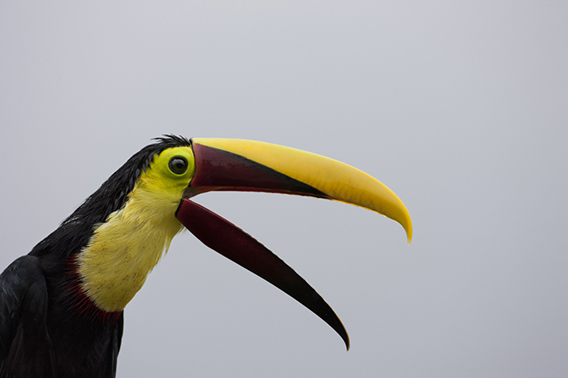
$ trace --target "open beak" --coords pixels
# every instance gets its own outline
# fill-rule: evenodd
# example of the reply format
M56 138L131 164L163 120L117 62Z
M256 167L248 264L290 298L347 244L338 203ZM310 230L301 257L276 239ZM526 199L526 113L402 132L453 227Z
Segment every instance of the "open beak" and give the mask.
M194 175L175 215L183 225L206 245L273 284L303 304L330 325L342 338L349 349L348 335L336 314L317 292L291 268L265 247L241 229L223 218L190 200L192 196L209 191L249 191L283 193L316 197L340 201L363 207L389 217L402 225L410 242L412 235L412 225L408 211L400 199L386 186L371 176L351 166L329 158L296 149L262 142L235 139L192 138L195 167Z

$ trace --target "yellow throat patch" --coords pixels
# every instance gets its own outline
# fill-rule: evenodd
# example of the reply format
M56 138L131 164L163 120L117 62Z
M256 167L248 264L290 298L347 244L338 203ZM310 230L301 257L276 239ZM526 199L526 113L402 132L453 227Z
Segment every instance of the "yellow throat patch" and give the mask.
M78 272L81 278L81 286L86 295L92 300L99 309L108 312L122 311L129 302L143 285L147 276L166 252L174 236L182 230L182 225L174 216L185 189L194 173L195 167L193 154L190 147L177 147L165 150L154 158L153 162L140 176L125 205L108 216L105 222L96 226L89 243L77 257ZM184 158L188 166L182 171L179 166L171 166L175 158Z

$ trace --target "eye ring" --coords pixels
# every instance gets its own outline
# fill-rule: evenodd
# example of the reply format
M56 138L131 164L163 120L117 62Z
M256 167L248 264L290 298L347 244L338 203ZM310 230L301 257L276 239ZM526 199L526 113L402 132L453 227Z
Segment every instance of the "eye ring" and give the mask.
M168 165L171 172L178 175L183 175L181 174L187 173L186 172L188 168L188 162L186 158L181 156L176 156L171 158Z

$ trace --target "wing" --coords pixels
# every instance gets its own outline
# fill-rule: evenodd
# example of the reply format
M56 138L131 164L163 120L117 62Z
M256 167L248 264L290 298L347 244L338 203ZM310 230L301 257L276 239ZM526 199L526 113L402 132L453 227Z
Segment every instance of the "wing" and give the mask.
M27 377L54 377L54 359L46 324L48 297L45 277L39 261L36 257L30 255L17 258L0 276L0 377L8 376Z

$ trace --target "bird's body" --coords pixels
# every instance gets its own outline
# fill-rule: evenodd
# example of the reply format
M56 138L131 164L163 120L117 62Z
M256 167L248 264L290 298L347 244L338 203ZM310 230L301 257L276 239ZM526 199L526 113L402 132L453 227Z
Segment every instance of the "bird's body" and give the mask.
M274 256L259 243L231 224L210 212L195 226L189 225L196 208L189 197L207 190L244 190L277 191L333 198L333 195L317 194L289 185L288 181L280 190L258 184L239 186L232 182L224 186L215 183L212 188L195 184L198 174L210 161L198 158L197 148L208 148L205 139L201 144L179 137L167 136L146 147L132 157L52 233L34 247L30 253L14 261L0 276L0 377L76 377L115 377L123 329L123 309L144 283L148 274L160 260L175 235L182 230L184 225L206 244L224 255L236 238L248 249L258 248L260 255ZM275 267L267 270L256 261L242 261L240 256L228 257L270 281L309 307L339 332L342 326L334 320L335 314L330 315L325 302L311 305L313 295L296 292L313 290L292 271L284 283L272 278L271 269L281 269L280 264L286 265L277 258ZM213 247L207 241L212 235L211 226L236 237ZM208 228L203 232L204 221Z
M181 230L181 225L172 215L179 204L180 195L169 205L171 222L165 222L155 211L169 207L154 203L165 198L154 199L149 190L145 192L153 156L168 148L190 145L188 141L178 138L172 138L147 147L132 157L52 233L33 248L29 255L19 258L0 275L0 342L1 376L14 377L111 377L115 374L123 327L123 310L126 304L142 286L150 270L156 265L173 236Z

